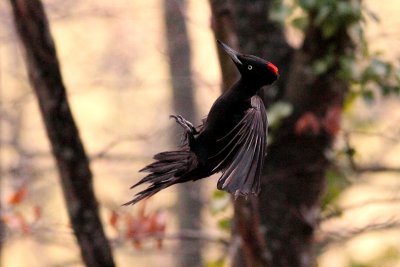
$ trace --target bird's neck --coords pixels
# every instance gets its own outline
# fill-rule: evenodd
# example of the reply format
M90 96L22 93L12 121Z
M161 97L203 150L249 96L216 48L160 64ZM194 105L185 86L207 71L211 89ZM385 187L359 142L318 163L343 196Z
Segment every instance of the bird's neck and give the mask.
M253 83L247 80L242 77L239 81L236 82L232 89L237 97L242 99L245 100L249 99L254 96L261 87L262 86Z

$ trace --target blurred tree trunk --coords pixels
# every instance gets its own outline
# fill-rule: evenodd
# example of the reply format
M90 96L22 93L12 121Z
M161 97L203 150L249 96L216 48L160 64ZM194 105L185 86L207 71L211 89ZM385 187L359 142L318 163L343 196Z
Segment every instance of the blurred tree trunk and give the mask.
M170 1L172 0L164 0L164 8L166 28L167 45L173 96L173 110L195 124L197 123L191 67L191 53L187 30L184 16L186 1L182 0ZM180 230L200 230L201 226L201 211L202 207L201 194L201 183L187 183L178 185L179 192L177 210ZM191 266L203 266L201 252L201 245L200 241L193 241L181 240L177 249L177 264L182 267ZM182 131L181 127L176 124L174 134L179 138L174 138L174 142L179 141Z
M235 202L234 233L241 235L242 247L235 254L232 265L237 266L303 267L316 265L312 250L312 242L314 230L318 222L320 198L324 190L325 181L324 176L329 163L325 153L331 146L340 123L340 114L343 107L343 101L348 88L348 83L336 77L340 69L339 60L341 56L352 54L354 49L345 27L340 27L330 38L323 38L322 30L314 25L314 14L310 14L310 23L305 32L305 38L302 47L296 52L289 46L284 37L282 26L270 20L268 16L272 1L255 0L250 2L233 0L227 5L227 1L211 0L214 30L218 38L228 42L219 31L234 32L237 36L239 51L264 57L279 66L281 78L278 83L279 91L270 95L266 92L267 105L281 99L291 104L294 112L281 123L280 127L273 133L274 140L268 149L260 196L252 198L248 201L241 199ZM319 76L315 75L312 69L313 63L331 53L334 59L328 70ZM301 120L307 126L306 116L317 122L317 128L308 128L304 131L295 130ZM234 28L227 30L223 28L223 18L227 13L230 17ZM227 63L221 62L222 67Z
M211 22L211 26L214 33L215 38L224 42L228 44L233 48L238 49L238 37L235 31L233 18L232 7L229 0L210 0L211 14L212 12ZM239 79L239 73L234 65L230 59L223 50L217 48L217 51L221 69L222 77L222 92L228 89Z
M16 28L24 48L27 68L31 84L37 97L42 115L61 179L65 200L73 229L79 244L83 260L86 266L95 267L114 266L111 249L104 233L98 211L98 205L92 188L92 174L89 167L89 163L79 136L78 130L73 119L66 96L66 92L61 75L55 48L44 9L41 2L37 0L10 0L13 11Z

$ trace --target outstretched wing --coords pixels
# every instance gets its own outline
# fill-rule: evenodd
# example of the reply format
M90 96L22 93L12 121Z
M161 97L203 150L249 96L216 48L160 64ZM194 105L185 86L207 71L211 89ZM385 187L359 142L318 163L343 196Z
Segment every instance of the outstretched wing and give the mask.
M223 173L217 184L218 189L233 193L236 197L240 195L246 196L250 194L258 194L260 187L260 180L262 172L267 143L267 136L268 124L266 112L263 102L258 96L251 97L251 108L247 110L245 115L238 125L225 136L221 139L229 140L224 149L229 149L227 155L218 166L225 166Z

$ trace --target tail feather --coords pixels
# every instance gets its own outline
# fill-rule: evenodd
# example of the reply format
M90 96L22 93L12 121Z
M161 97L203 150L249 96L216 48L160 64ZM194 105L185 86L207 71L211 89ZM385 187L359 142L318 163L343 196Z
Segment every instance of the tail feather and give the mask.
M183 176L197 167L197 159L194 153L188 150L181 150L179 151L171 151L159 153L154 156L155 161L139 171L142 172L148 172L149 174L136 183L130 188L134 188L145 183L150 183L150 185L144 190L136 194L132 200L123 205L133 205L143 199L148 198L160 191L172 185L190 180L191 177Z
M162 174L156 173L152 173L146 176L139 181L135 184L130 187L130 189L132 189L142 184L147 183L155 183L165 181L169 179L170 177L174 175L174 170Z
M182 163L183 162L177 161L176 162L170 161L158 161L151 164L140 170L140 172L160 173L164 173L175 170L176 169L181 167Z
M180 150L178 151L172 151L162 152L157 154L153 157L155 160L164 161L175 161L180 160L188 156L188 150Z

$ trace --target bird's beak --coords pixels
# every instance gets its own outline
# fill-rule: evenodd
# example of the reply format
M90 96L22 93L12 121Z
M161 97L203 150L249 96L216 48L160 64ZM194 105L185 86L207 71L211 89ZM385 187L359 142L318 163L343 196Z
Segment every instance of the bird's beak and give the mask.
M236 64L242 65L242 62L239 60L238 55L240 54L233 49L219 40L217 40L218 43L231 58Z

